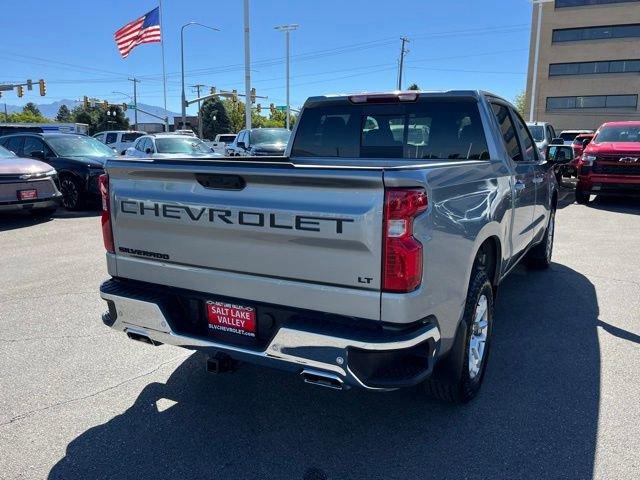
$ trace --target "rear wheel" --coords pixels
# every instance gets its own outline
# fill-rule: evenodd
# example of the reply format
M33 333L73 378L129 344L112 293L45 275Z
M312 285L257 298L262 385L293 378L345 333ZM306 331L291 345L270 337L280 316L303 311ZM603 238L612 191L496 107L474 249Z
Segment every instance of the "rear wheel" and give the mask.
M585 205L589 203L590 199L590 194L579 188L576 188L575 193L575 198L577 203Z
M485 270L479 268L474 270L467 297L464 314L451 352L436 365L432 378L426 381L424 385L427 393L438 400L454 403L465 403L473 399L480 390L487 364L493 325L493 308L494 304L493 289Z
M63 196L62 203L65 208L69 210L77 210L81 208L82 204L82 200L80 184L76 179L69 175L66 175L60 178L60 190Z

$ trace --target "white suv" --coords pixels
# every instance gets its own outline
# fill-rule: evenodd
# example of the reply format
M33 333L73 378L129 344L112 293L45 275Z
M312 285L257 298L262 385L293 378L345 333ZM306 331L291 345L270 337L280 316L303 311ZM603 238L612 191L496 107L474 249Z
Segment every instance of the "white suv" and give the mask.
M146 134L146 132L140 131L105 131L95 134L93 137L115 150L119 154L124 156L126 149L132 146L136 139Z

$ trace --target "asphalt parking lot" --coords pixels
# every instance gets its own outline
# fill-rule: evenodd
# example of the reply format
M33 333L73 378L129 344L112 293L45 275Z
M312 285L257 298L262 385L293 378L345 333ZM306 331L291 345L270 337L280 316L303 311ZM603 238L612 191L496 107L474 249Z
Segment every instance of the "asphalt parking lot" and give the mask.
M98 212L75 214L60 212L52 221L35 221L28 217L0 217L0 478L51 479L143 478L314 479L430 478L439 479L640 479L640 375L640 201L599 199L588 206L578 206L567 193L558 212L553 266L549 271L531 272L519 267L504 283L499 293L493 350L483 391L473 403L457 408L427 400L414 390L377 394L359 391L337 392L306 385L295 376L245 365L237 373L214 376L206 373L201 356L170 346L152 347L133 342L103 326L99 318L104 308L97 288L106 275Z

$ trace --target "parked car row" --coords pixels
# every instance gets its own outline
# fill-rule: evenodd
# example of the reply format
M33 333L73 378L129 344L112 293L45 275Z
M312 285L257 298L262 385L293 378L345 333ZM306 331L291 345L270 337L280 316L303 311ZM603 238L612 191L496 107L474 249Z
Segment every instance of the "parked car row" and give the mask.
M553 163L559 182L564 176L577 177L575 192L576 203L587 204L590 200L591 195L633 195L640 196L640 121L619 121L603 123L596 132L589 130L565 130L557 137L549 140L549 134L553 137L554 131L552 126L543 122L530 123L528 126L538 145L545 145L545 152L547 160Z

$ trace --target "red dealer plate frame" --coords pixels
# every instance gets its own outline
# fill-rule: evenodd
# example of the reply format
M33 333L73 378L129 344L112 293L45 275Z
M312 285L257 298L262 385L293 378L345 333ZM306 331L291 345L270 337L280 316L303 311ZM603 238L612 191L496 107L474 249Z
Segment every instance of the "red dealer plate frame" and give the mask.
M206 313L208 324L208 329L210 333L228 333L249 338L256 338L257 331L256 310L254 307L209 300L205 302Z
M29 200L34 200L38 198L37 191L36 189L25 189L23 190L18 190L17 192L17 196L18 200L22 201Z

